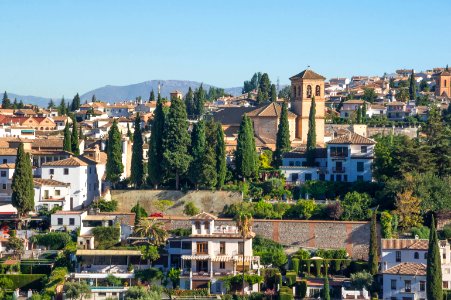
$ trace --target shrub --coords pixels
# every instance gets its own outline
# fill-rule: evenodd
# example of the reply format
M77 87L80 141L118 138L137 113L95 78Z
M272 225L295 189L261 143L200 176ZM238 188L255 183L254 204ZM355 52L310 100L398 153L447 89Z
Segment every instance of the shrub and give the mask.
M97 201L94 201L92 205L92 207L97 208L102 212L113 212L117 211L118 207L118 203L117 200L112 200L108 201L102 198Z
M189 202L185 204L183 211L184 214L189 216L193 216L199 214L200 211L198 207L197 208L193 202Z
M187 229L188 228L178 228L169 231L169 234L180 237L183 237L191 235L191 228Z
M68 273L68 269L65 267L56 267L51 273L47 283L45 287L45 293L51 296L55 295L55 291L57 286L63 283L64 283L65 277Z
M442 231L443 239L451 239L451 224L447 224L449 225L445 225ZM451 297L451 292L450 295Z
M359 272L352 274L351 275L351 285L355 288L359 290L360 290L365 287L367 289L370 287L373 282L373 276L369 273L366 271L362 271L364 272Z
M297 276L299 273L299 262L300 262L299 258L292 258L291 262L291 266Z
M342 218L344 220L364 220L368 218L367 211L372 200L368 194L364 193L360 193L353 191L355 192L350 192L346 194L344 198L341 202L341 205L343 209L343 213Z
M286 286L282 286L280 289L279 294L279 299L282 300L290 300L294 299L293 294L292 288Z
M113 246L119 242L120 236L120 226L118 222L117 225L106 227L97 227L93 228L92 232L94 236L96 245L97 244L97 249L107 249Z
M297 273L293 271L287 271L285 276L287 281L287 285L291 287L294 286L294 285L296 282Z
M41 290L43 287L43 281L46 277L46 275L44 274L2 274L1 273L0 278L1 279L5 278L11 280L12 284L12 289L14 289L18 288L26 290L30 289L35 290Z
M295 290L296 296L297 296L301 298L305 298L307 290L307 282L304 280L298 282L297 281Z
M429 239L429 234L430 230L429 227L423 226L419 227L413 227L411 230L411 232L414 237L415 237L417 234L420 239Z
M381 225L382 237L385 238L392 238L392 216L389 212L385 211L381 213Z
M32 244L33 243L34 243L38 245L44 246L51 250L60 250L64 248L68 243L72 241L71 237L68 233L64 232L50 232L48 233L42 234L38 234L31 237Z

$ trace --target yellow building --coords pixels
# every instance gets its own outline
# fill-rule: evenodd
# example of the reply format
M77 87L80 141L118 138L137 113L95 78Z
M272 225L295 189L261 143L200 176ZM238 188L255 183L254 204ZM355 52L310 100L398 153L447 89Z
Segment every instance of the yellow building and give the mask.
M436 80L435 96L451 97L451 73L447 67L446 69L436 74L435 73Z

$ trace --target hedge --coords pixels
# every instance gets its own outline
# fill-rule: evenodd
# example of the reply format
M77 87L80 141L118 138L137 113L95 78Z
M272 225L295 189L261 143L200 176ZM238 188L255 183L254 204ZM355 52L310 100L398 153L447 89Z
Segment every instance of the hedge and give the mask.
M282 286L280 289L279 295L279 299L282 300L290 300L294 299L293 294L292 288L286 286Z
M29 289L36 290L40 290L44 287L43 282L47 276L44 274L2 274L1 273L0 278L6 278L10 279L13 283L13 289L14 289L18 288L27 290Z
M305 280L301 280L303 281L296 282L295 292L296 296L301 298L305 298L307 290L307 282Z
M295 282L296 284L296 279L297 275L296 272L292 271L287 271L285 276L287 281L287 285L290 287L294 286Z
M23 274L50 274L51 272L51 265L43 264L42 265L38 264L21 264L20 267L20 272Z
M350 269L349 271L351 274L361 272L368 269L368 263L363 261L351 261L349 269Z
M296 274L299 274L299 270L300 260L297 258L292 258L291 263L292 264L292 268Z

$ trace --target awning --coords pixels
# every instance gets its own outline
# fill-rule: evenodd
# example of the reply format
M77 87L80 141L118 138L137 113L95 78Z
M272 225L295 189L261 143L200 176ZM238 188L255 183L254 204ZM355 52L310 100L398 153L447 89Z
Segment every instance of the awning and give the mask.
M77 250L76 255L79 256L141 256L141 252L136 250Z
M210 256L208 255L182 255L182 260L209 260L210 258Z
M232 261L234 257L230 256L222 255L224 256L217 256L213 258L212 257L212 261L217 262L223 262Z
M257 261L259 260L259 256L245 256L244 259L245 262ZM236 256L235 255L234 260L238 262L242 262L243 260L243 256Z

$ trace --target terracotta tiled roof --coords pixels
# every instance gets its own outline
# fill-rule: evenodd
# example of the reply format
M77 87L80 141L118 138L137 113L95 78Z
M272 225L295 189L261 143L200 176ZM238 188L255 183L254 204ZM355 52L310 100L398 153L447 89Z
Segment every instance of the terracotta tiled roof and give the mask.
M326 143L329 144L361 144L365 145L365 144L369 145L374 144L376 143L372 140L355 133L351 133L349 134L345 134L334 139Z
M352 99L350 100L348 100L343 103L345 104L364 104L365 101L364 100Z
M425 264L417 263L409 263L405 262L407 263L401 263L391 268L390 268L383 272L384 274L403 275L424 276L426 276L426 266Z
M32 148L60 148L62 151L63 147L63 139L61 138L54 138L50 139L37 139L33 140L32 144Z
M325 80L326 78L320 75L309 69L306 69L300 73L291 77L290 80L293 79L299 78L306 79L314 79Z
M51 179L34 178L33 181L36 186L68 186L71 184L58 181Z
M190 220L213 220L217 219L217 217L211 214L204 212L202 212L190 218Z
M280 117L282 110L282 106L279 104L273 102L267 105L256 109L247 113L248 116L252 117L256 116L261 117ZM287 116L293 118L297 117L297 115L290 111L289 110Z
M71 167L82 166L88 166L88 164L78 158L74 157L69 157L69 158L61 160L50 162L44 163L43 166L67 166Z
M377 104L371 104L370 109L385 109L385 106Z
M15 163L7 163L5 164L0 164L0 169L15 169Z
M428 240L426 239L382 239L381 242L381 249L401 249L420 250L428 250Z
M17 154L17 149L9 148L1 148L0 151L0 155L9 156L16 156Z
M53 214L57 215L79 215L85 212L86 211L58 211Z
M404 105L402 106L406 105L406 103L398 101L396 101L388 103L385 105L390 106L399 106Z

